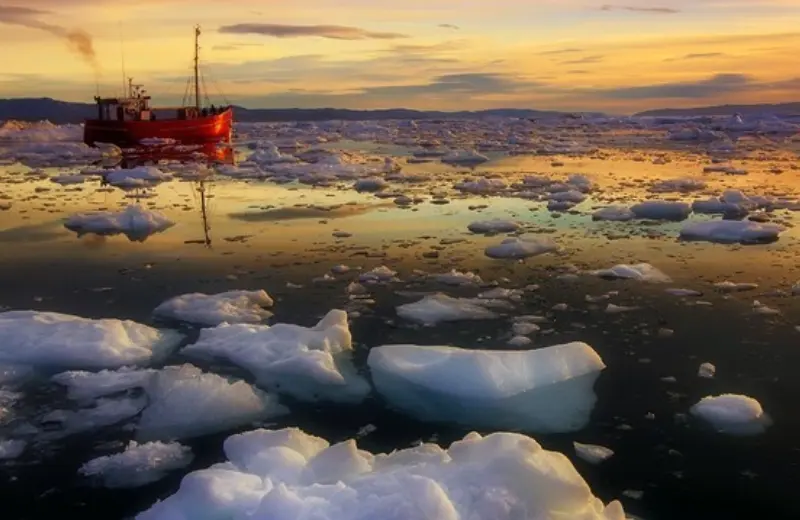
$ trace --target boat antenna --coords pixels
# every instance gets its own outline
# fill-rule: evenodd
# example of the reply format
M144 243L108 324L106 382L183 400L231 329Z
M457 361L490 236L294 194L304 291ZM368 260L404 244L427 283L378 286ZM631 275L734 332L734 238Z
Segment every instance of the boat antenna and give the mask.
M118 27L120 38L121 69L122 77L122 81L123 97L126 97L126 80L127 76L126 71L125 59L124 40L122 30L122 26L121 21L118 23Z
M194 67L195 95L195 103L197 111L199 112L201 108L200 88L199 71L199 50L200 52L199 38L201 34L201 30L200 25L195 25L195 44Z

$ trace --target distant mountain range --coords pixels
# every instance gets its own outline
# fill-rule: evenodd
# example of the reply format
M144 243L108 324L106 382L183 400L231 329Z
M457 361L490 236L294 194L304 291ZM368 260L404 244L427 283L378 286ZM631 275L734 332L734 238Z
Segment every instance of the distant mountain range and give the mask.
M744 115L760 114L789 115L796 115L800 114L800 102L790 102L792 103L769 104L737 105L724 105L679 109L663 109L651 110L634 114L638 116L663 117L698 116L716 116L731 115L737 113Z
M326 108L314 109L249 109L235 106L235 119L242 122L351 120L422 119L470 119L495 116L506 117L533 118L567 116L565 112L519 109L496 109L492 110L451 112L439 111L422 111L405 109L357 110ZM0 100L0 120L14 120L31 121L48 120L56 124L78 123L97 114L95 104L59 101L49 98L12 98Z

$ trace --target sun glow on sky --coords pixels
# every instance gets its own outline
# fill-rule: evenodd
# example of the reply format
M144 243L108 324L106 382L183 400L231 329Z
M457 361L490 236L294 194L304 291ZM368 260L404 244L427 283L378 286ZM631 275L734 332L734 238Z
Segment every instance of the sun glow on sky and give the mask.
M71 101L90 101L95 92L96 76L103 94L118 94L122 83L121 58L123 46L127 74L146 85L158 104L171 104L182 99L191 66L194 23L203 25L202 53L204 77L211 97L222 91L231 102L251 107L413 108L451 110L508 107L629 113L649 108L792 101L797 99L796 49L800 48L800 0L631 0L609 3L580 0L292 0L194 0L27 0L0 0L0 45L3 49L0 71L0 97L50 97ZM90 35L95 58L88 56L83 35Z

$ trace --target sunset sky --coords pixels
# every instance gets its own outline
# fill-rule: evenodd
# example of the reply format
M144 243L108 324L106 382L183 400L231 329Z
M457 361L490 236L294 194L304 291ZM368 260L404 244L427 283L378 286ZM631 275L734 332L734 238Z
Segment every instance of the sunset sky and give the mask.
M800 0L630 0L607 4L585 0L196 0L0 0L0 97L50 97L72 101L92 101L96 75L103 95L117 95L121 89L121 40L128 74L146 85L158 105L180 102L191 67L194 23L203 25L202 57L208 92L217 101L221 90L231 102L250 107L417 108L451 110L508 107L629 113L655 107L681 107L728 103L756 103L800 100Z

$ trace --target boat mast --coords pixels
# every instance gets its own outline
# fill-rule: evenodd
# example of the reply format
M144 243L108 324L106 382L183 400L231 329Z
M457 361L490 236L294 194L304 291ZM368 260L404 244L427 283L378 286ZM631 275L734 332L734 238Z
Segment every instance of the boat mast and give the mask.
M195 29L195 45L194 68L195 94L195 105L198 112L201 110L200 87L199 74L199 52L200 48L199 43L199 39L201 32L200 26L196 24Z

